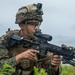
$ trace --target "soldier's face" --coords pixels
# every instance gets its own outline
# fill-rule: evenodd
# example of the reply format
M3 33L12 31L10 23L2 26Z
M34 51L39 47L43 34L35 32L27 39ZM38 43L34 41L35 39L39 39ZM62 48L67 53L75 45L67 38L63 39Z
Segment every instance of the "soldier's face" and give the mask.
M21 29L22 29L30 34L36 33L34 32L40 28L40 22L36 20L28 20L30 21L26 21L25 25L22 25Z
M27 22L28 33L29 32L31 34L36 33L34 32L40 28L40 22L35 20L31 20Z

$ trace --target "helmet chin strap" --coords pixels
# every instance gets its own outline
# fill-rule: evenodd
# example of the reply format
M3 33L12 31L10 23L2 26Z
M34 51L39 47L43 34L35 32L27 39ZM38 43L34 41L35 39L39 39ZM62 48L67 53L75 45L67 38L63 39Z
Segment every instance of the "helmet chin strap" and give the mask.
M26 25L26 31L22 29L23 34L25 35L30 39L32 39L36 37L34 35L29 33L28 31L28 27L27 26L29 25Z

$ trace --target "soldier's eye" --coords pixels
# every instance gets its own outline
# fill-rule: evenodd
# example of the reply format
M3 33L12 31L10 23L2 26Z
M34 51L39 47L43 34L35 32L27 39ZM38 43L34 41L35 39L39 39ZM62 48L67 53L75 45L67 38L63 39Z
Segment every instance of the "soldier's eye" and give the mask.
M27 24L35 26L40 26L41 24L41 22L27 22Z

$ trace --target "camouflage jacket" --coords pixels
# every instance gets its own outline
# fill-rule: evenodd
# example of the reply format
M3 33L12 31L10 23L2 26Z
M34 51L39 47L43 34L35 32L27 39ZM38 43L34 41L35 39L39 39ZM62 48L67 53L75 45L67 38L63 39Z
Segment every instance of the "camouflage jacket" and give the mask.
M3 43L4 40L5 42L6 36L7 38L10 33L14 33L18 35L19 35L19 31L17 30L14 31L11 31L5 35L4 34L1 38L0 36L0 65L1 67L5 60L6 61L10 64L10 65L16 69L16 73L15 71L14 75L32 75L34 74L29 73L33 71L33 66L35 66L35 65L40 68L41 67L42 67L46 69L47 69L47 70L49 73L49 75L59 75L59 71L55 72L56 71L52 70L50 63L50 59L49 56L50 58L49 53L47 59L46 58L41 60L40 59L38 63L33 61L28 60L24 60L19 64L17 66L16 61L16 55L28 49L29 48L23 48L23 45L19 45L17 48L16 46L12 48L11 47L9 51L7 48ZM41 66L40 65L40 64L44 64ZM42 61L43 61L43 62L42 63ZM28 63L29 63L29 64L28 65ZM37 66L37 64L38 64L38 65Z

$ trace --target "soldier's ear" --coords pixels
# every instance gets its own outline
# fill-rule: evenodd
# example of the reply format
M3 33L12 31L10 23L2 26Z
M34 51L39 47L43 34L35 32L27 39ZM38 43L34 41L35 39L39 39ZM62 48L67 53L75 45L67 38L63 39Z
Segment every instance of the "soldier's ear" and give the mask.
M19 26L22 30L24 28L24 24L19 24Z

